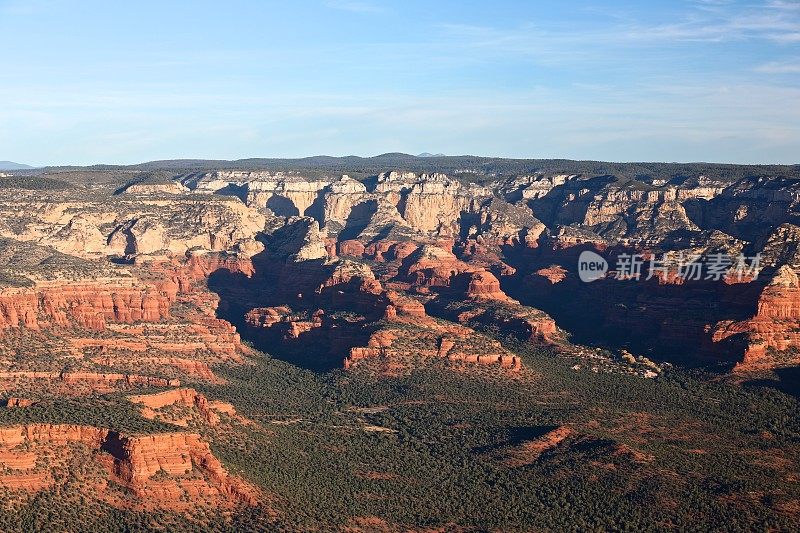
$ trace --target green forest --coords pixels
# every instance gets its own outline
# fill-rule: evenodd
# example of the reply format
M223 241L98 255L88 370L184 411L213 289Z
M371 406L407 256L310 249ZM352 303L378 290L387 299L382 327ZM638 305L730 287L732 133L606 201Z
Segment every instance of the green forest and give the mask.
M544 350L508 342L522 356L528 372L515 378L471 370L440 360L430 361L402 376L378 376L368 364L347 372L313 373L258 353L252 366L218 368L227 384L195 386L210 398L228 401L259 426L239 426L234 437L211 431L204 436L229 470L256 484L267 496L261 506L222 516L209 512L189 520L169 513L122 512L97 502L72 502L67 484L38 494L30 504L3 512L0 525L27 524L26 530L72 529L93 523L93 529L126 531L160 529L239 531L251 529L326 531L350 526L357 517L374 517L395 528L431 526L472 531L583 530L649 531L667 528L713 530L721 523L734 524L742 530L793 530L797 525L784 510L800 499L799 483L786 477L780 460L771 464L763 459L796 451L800 434L797 399L770 387L733 385L701 370L672 370L655 379L572 370L570 361ZM113 393L74 401L43 402L27 409L2 411L3 424L43 420L93 424L138 433L164 430L162 423L142 419L122 396ZM575 435L524 466L511 468L496 459L507 448L562 424L572 426Z

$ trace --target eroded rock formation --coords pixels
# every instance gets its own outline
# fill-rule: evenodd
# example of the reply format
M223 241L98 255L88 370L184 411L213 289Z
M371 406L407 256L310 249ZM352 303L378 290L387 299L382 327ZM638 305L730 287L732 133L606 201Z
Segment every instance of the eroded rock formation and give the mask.
M136 436L123 435L117 432L90 426L49 424L33 424L0 428L0 460L7 472L0 475L0 484L8 489L35 492L57 483L54 473L60 469L68 469L67 463L46 469L39 464L38 457L44 452L57 448L68 457L73 453L96 457L96 461L106 469L107 476L129 490L144 507L173 509L198 506L229 505L236 502L254 505L259 497L256 489L228 473L198 434L178 432ZM112 503L116 503L111 495L100 493ZM81 444L83 448L69 448L75 444Z
M130 323L142 321L157 322L169 316L169 308L175 296L170 292L147 287L91 285L87 284L40 284L32 289L0 289L0 330L10 327L22 327L37 329L45 325L68 326L73 323L85 328L100 330L104 329L107 321Z
M600 345L645 378L659 375L663 358L691 364L706 362L743 374L799 365L800 321L800 187L796 179L768 176L650 175L650 166L621 175L528 168L523 174L509 171L516 164L466 160L457 168L408 171L352 169L352 178L325 170L295 171L220 169L143 178L130 170L124 183L68 187L58 193L24 189L8 191L0 202L0 380L11 420L42 416L65 403L64 417L88 413L80 406L114 406L113 420L136 423L112 429L54 424L27 424L0 429L0 485L31 494L60 485L71 467L88 464L103 470L90 495L115 506L183 510L192 505L225 510L258 502L262 495L226 470L208 446L211 441L229 458L249 448L245 435L271 431L263 417L243 418L232 404L212 399L215 392L240 384L263 357L250 345L283 360L319 371L345 367L347 379L411 373L417 365L488 378L502 384L538 378L535 364L522 363L520 347L552 352L584 360L599 359ZM645 262L667 252L674 255L761 254L762 266L744 277L684 280L675 267L626 281L613 274L620 256L639 254ZM572 446L604 446L562 425L509 444L495 459L509 468L524 467ZM578 277L578 259L585 250L604 256L609 262L609 275L587 284ZM150 428L142 433L119 431L122 427ZM609 454L626 454L624 447L606 447ZM242 413L253 407L235 400Z

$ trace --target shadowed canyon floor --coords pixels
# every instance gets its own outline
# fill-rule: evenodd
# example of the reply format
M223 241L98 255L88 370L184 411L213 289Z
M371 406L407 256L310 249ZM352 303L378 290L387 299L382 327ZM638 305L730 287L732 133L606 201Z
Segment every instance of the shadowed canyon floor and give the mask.
M0 530L117 530L518 531L558 529L723 529L794 530L800 523L800 423L797 392L800 357L800 238L796 168L630 166L567 162L527 162L455 158L383 159L345 168L285 168L174 168L56 169L20 171L0 185ZM589 249L615 265L627 254L760 255L760 268L741 278L731 269L716 279L683 280L676 262L631 281L609 275L590 284L579 280L578 256Z

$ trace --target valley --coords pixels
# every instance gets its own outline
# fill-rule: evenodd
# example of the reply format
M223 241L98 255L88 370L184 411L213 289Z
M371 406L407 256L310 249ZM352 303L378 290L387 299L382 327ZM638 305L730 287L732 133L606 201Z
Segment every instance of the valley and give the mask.
M800 519L800 463L797 370L800 366L800 180L797 167L633 164L388 155L373 158L157 162L129 167L17 169L0 181L0 529L23 523L32 528L113 530L123 522L139 529L378 531L516 531L576 528L591 530L714 529L720 522L746 529L793 530ZM727 268L716 279L684 279L682 257L758 257L744 277ZM609 263L609 275L588 283L579 278L579 256L588 250ZM647 259L640 279L621 279L619 264L633 253ZM648 267L653 257L672 257L656 270Z

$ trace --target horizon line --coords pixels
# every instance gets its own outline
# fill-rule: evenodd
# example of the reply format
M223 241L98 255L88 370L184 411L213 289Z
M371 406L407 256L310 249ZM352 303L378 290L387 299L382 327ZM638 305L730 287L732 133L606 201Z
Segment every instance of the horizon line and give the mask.
M587 159L564 157L533 157L462 154L456 155L438 154L426 155L401 152L385 152L375 155L364 156L352 154L342 155L314 154L316 155L290 157L278 156L256 156L231 159L192 157L158 158L133 163L117 162L101 162L84 164L72 163L64 163L37 165L16 162L10 159L3 162L26 166L30 168L12 169L5 169L4 172L11 171L39 170L53 168L73 167L84 168L101 166L122 167L134 167L156 163L185 161L198 162L208 162L235 163L258 160L275 160L298 161L319 158L342 159L354 158L363 159L373 159L389 156L399 156L410 157L422 160L463 158L468 157L484 159L528 161L556 161L587 162L613 164L636 164L711 165L752 166L800 166L800 162L789 163L773 162L741 162L709 161L698 160L694 161L619 160Z

